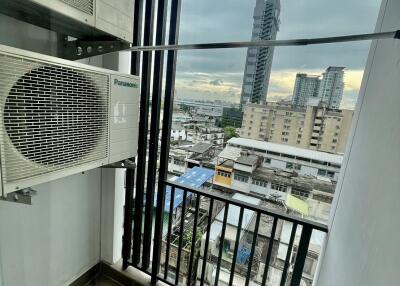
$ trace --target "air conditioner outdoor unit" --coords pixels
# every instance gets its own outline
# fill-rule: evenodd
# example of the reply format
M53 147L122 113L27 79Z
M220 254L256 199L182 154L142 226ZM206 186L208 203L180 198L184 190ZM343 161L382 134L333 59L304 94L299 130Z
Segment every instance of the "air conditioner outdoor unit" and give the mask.
M111 35L132 43L133 36L134 0L0 0L0 12L23 21L65 34L72 37L84 38Z
M112 163L135 156L137 147L139 95L139 78L134 76L43 55L0 45L0 159L1 189L0 196L4 196L8 193L38 184Z

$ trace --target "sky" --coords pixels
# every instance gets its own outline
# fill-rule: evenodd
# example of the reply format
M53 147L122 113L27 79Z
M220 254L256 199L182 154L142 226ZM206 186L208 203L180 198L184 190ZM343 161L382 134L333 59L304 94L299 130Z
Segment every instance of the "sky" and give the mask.
M291 97L296 73L301 72L312 74L321 74L329 65L346 67L345 74L345 89L342 104L342 108L354 108L358 93L370 45L368 41L362 42L317 45L304 47L280 47L275 49L267 100L277 100ZM281 0L280 29L276 39L310 38L373 32L379 10L380 0ZM245 49L179 51L177 63L176 92L177 98L187 98L201 100L223 100L233 102L239 102L247 50ZM241 41L249 41L251 37L255 0L184 0L182 6L179 43L195 43Z

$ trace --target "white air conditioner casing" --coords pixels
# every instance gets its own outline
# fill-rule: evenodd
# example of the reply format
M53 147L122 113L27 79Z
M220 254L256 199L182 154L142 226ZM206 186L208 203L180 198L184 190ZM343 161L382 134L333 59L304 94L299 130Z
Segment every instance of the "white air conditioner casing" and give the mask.
M136 156L137 146L139 107L139 78L134 76L43 55L0 45L0 167L2 195L38 184Z
M70 36L79 37L86 37L111 35L132 43L133 35L134 7L134 0L0 0L0 12L33 24L41 26Z

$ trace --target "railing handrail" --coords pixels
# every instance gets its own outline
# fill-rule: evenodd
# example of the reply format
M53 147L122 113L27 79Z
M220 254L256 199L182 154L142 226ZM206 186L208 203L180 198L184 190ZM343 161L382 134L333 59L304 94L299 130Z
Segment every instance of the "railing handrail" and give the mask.
M292 216L288 214L281 212L273 210L269 210L261 206L252 204L227 197L221 194L211 193L198 188L194 188L183 184L177 183L172 181L166 180L164 184L187 191L193 193L218 200L227 203L248 209L266 215L301 225L310 227L313 229L327 233L328 229L327 225L302 218Z

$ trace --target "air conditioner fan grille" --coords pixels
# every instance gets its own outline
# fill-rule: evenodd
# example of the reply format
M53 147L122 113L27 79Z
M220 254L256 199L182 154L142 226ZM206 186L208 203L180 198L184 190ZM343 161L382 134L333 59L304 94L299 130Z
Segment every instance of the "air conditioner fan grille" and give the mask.
M5 143L2 150L3 179L9 182L105 158L108 154L108 76L74 69L62 66L36 64L37 66L17 76L7 77L2 73L5 69L0 71L0 83L5 78L13 78L15 82L11 86L7 94L3 95L2 101L3 109L3 132L8 136L2 136ZM34 62L23 59L11 61L12 57L7 57L11 73L18 74L19 64L34 65ZM4 62L0 56L0 64Z
M93 15L94 5L93 0L59 0L61 1L68 5L77 9L87 14L92 15Z

